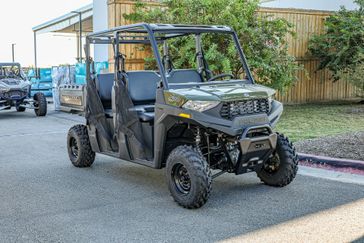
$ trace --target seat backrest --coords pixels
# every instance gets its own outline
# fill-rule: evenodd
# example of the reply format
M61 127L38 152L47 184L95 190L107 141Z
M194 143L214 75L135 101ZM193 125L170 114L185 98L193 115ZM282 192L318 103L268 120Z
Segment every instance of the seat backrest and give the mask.
M112 89L114 82L114 74L112 73L107 73L105 74L98 74L96 77L96 87L99 94L101 100L105 108L111 108L111 97Z
M138 105L155 103L156 97L156 91L158 83L161 79L160 75L153 71L133 71L131 72L127 72L128 81L127 85L130 96L134 104Z
M128 91L132 100L134 104L148 104L155 103L157 85L161 78L156 72L152 71L132 71L132 72L126 72L128 80L127 81ZM98 74L96 78L96 87L98 91L101 100L105 108L111 108L111 103L112 89L114 82L114 73L107 73L105 74Z
M191 69L179 69L177 70L173 70L169 73L168 82L172 84L175 83L179 84L180 83L195 83L202 82L202 80L201 76L198 72L197 70Z

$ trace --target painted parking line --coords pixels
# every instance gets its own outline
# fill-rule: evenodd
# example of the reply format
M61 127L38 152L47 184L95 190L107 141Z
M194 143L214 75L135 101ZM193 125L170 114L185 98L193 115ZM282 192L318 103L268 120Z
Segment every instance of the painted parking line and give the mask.
M63 134L67 133L67 130L60 130L58 131L48 131L32 133L24 133L10 134L6 134L0 135L0 138L16 137L31 136L47 135L54 134Z

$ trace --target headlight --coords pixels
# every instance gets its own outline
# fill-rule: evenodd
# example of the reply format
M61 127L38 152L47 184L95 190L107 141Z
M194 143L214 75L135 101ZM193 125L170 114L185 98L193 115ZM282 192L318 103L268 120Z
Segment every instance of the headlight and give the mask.
M26 81L24 82L23 82L20 84L22 89L24 90L28 90L29 88L29 87L33 84L27 81Z
M23 91L28 91L29 90L29 86L25 86L23 87L22 88Z
M1 86L0 84L0 92L8 92L10 89L8 87L4 86Z
M196 101L188 100L183 106L183 108L193 110L200 112L202 112L213 108L217 106L220 102L218 101Z
M272 109L272 104L274 100L274 96L272 96L268 98L269 108L269 113Z

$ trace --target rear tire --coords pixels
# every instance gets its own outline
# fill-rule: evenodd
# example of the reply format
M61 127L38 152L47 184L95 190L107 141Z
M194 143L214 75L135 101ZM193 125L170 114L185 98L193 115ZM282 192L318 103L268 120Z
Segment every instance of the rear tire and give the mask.
M46 98L44 94L40 92L37 93L33 95L35 96L33 97L35 102L34 101L35 111L34 109L36 116L45 116L47 113L47 102Z
M212 178L208 163L203 156L197 149L190 146L183 145L176 148L169 154L166 166L166 175L169 189L172 196L177 203L181 206L190 209L194 209L202 207L208 200L211 190Z
M74 166L82 168L85 167L90 167L93 163L95 159L95 152L93 152L90 143L88 134L87 127L83 125L75 125L69 130L67 138L67 144L68 154L71 161Z
M263 166L261 170L257 172L257 174L261 181L270 186L279 187L283 187L291 183L295 177L297 173L298 169L298 157L295 150L293 143L289 142L288 138L281 134L278 134L277 145L275 154L273 154L274 157L269 159Z

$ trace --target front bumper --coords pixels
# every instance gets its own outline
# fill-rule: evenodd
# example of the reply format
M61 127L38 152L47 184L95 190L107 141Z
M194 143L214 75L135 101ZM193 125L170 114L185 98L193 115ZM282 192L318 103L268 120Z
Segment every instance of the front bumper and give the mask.
M27 91L23 90L10 90L6 92L1 92L0 95L0 99L3 100L14 101L18 101L23 99L27 97L28 93Z
M242 174L251 171L256 171L260 169L263 164L271 155L275 151L277 143L277 134L273 132L270 126L259 126L255 127L251 127L245 130L241 137L239 141L240 145L241 153L240 159L236 165L235 174ZM256 131L264 131L264 135L256 136L252 136L252 132Z

